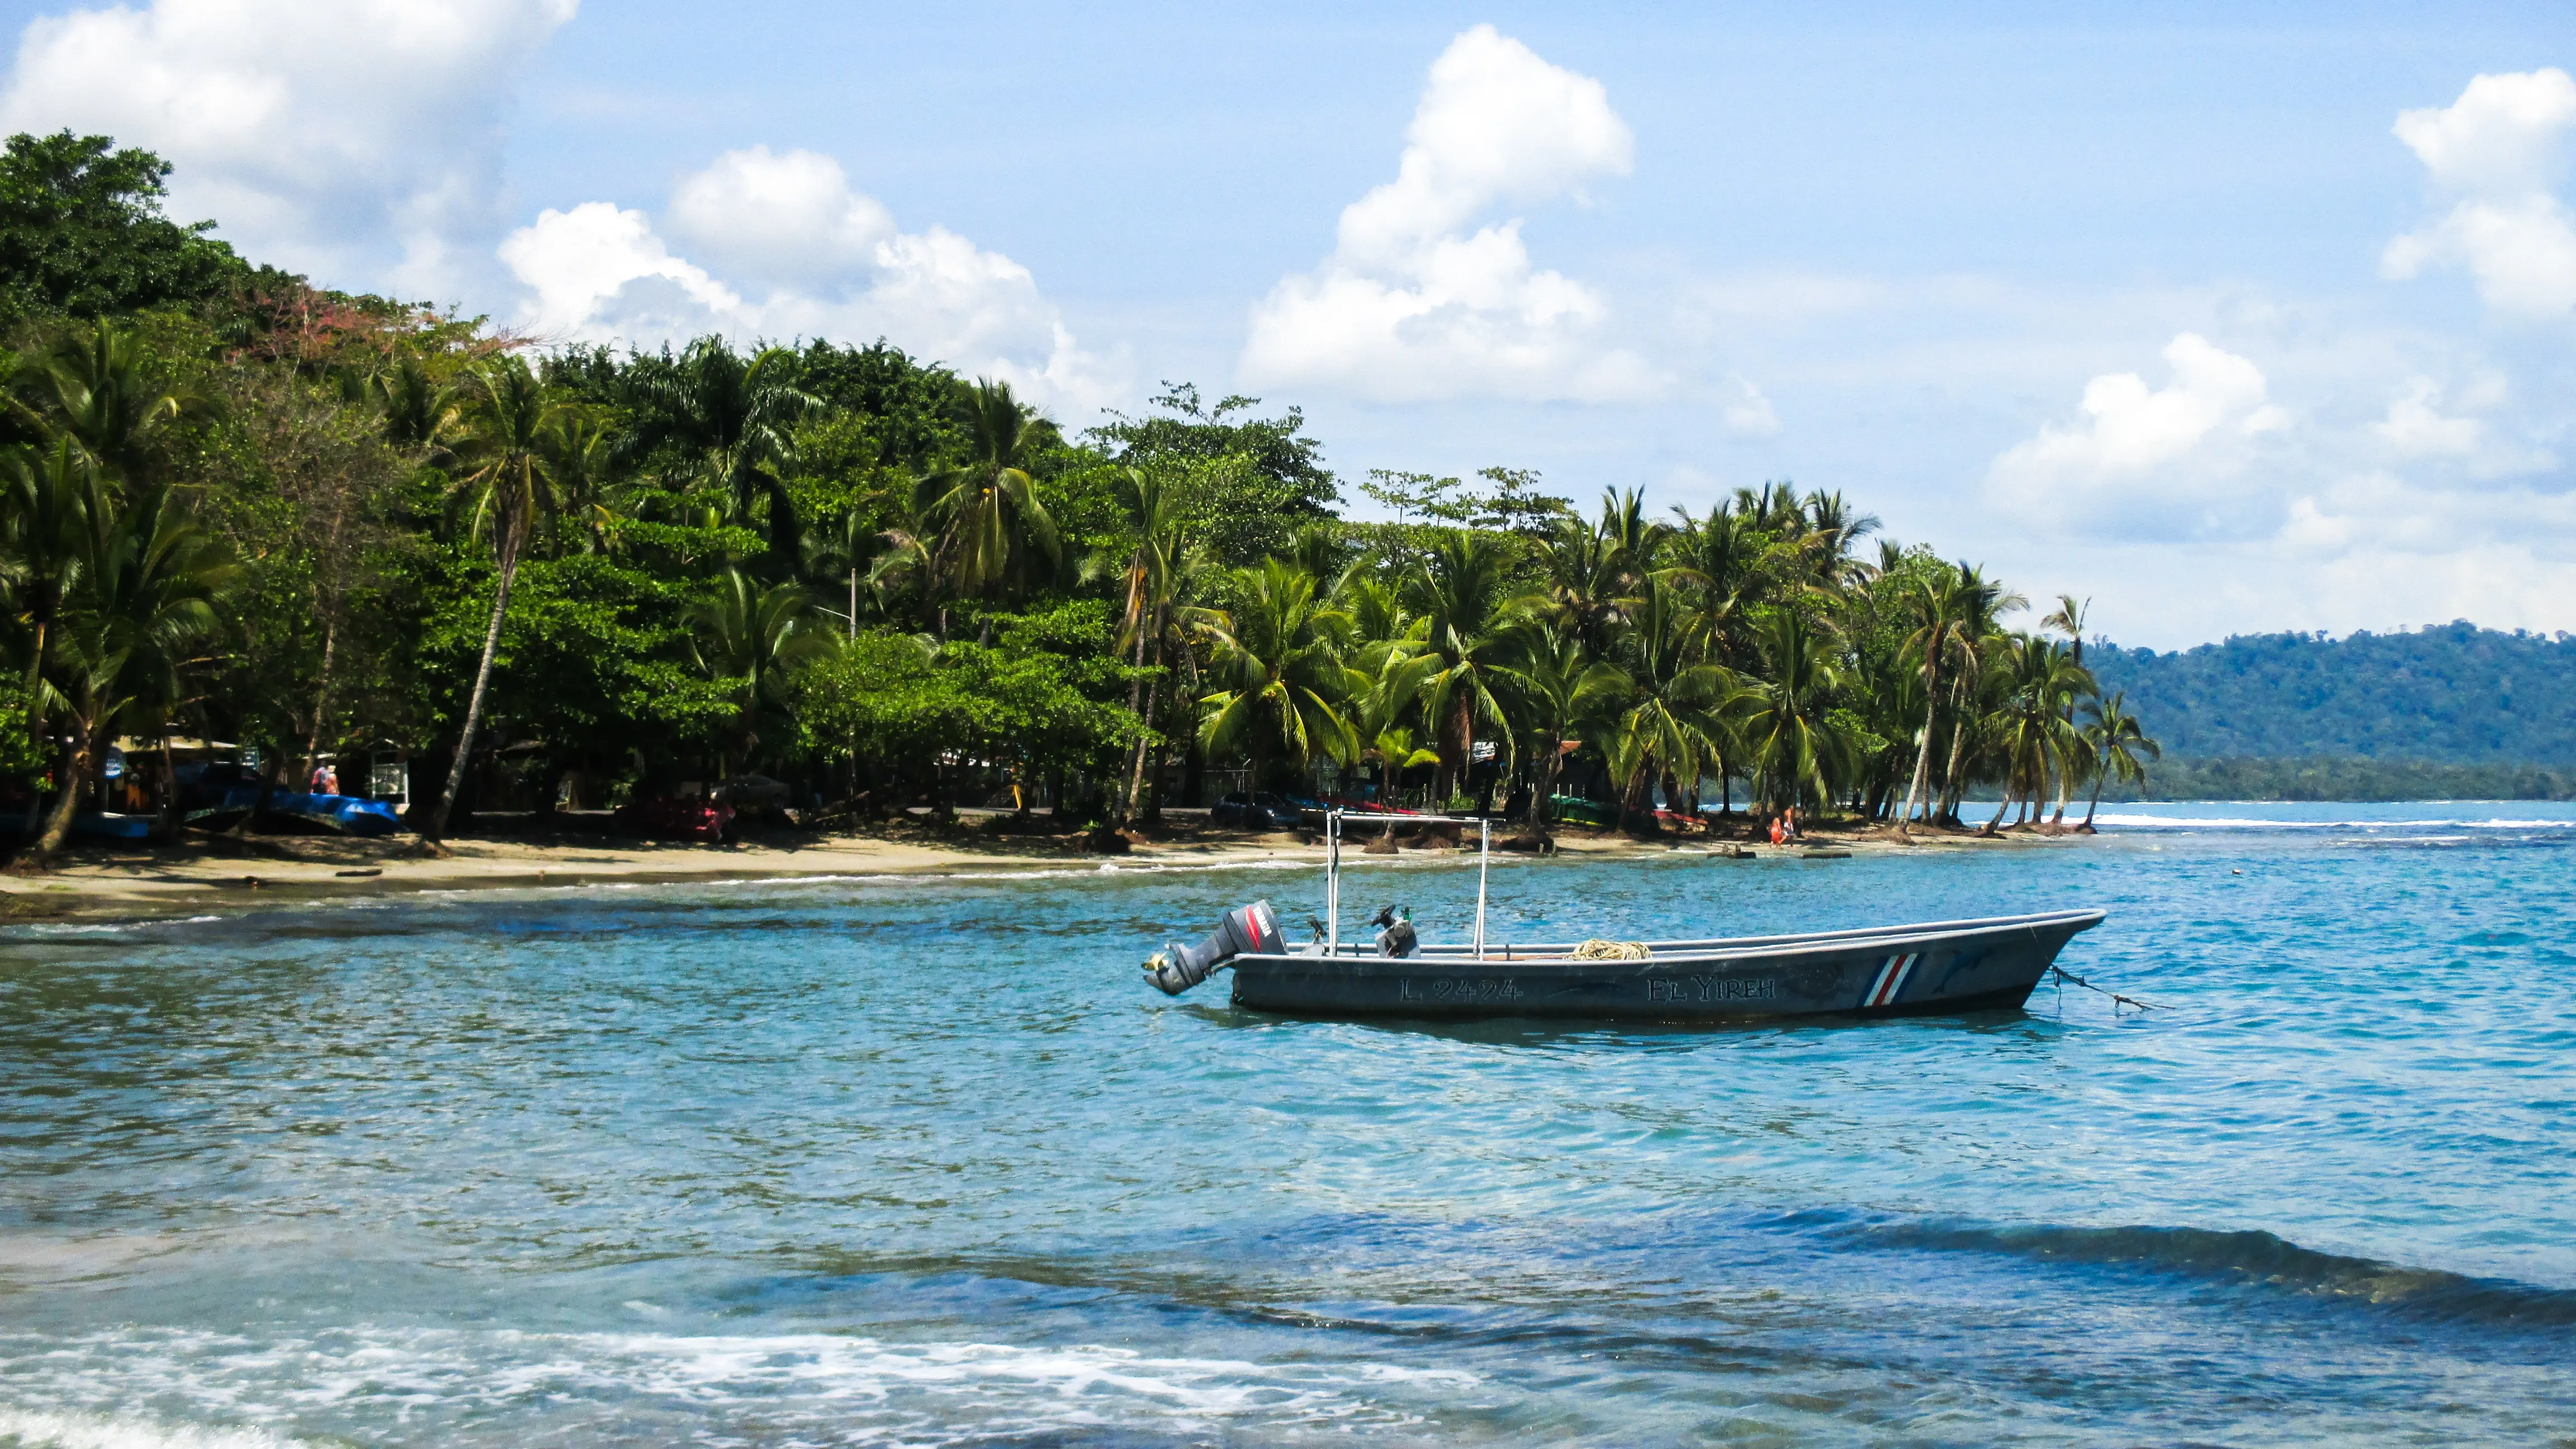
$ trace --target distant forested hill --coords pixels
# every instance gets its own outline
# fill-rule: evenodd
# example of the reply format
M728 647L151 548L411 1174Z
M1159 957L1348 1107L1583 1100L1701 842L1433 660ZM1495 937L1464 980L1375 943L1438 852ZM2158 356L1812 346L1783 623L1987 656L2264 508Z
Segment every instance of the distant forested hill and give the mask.
M2349 762L2336 775L2378 778L2385 794L2390 768L2355 769L2363 761L2424 775L2424 788L2446 794L2467 781L2459 767L2576 767L2576 637L2498 632L2460 622L2409 633L2354 635L2340 641L2302 633L2241 636L2175 654L2095 643L2085 653L2105 692L2126 691L2132 708L2174 763L2162 772L2170 786L2213 773L2200 762Z

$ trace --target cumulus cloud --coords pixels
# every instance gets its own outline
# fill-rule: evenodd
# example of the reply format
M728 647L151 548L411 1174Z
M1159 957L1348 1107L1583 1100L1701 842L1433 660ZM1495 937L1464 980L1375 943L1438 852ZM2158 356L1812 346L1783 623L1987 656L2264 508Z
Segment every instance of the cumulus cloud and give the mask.
M1120 365L1082 350L1027 268L941 227L905 234L882 204L856 190L838 160L810 151L774 152L764 146L728 153L677 184L661 228L645 212L598 201L546 212L505 239L499 256L529 293L521 320L546 338L648 344L715 333L745 340L819 334L855 339L883 336L908 350L972 374L1004 377L1036 399L1084 410L1116 401L1124 386ZM665 229L689 248L685 257L663 238Z
M1554 66L1488 24L1460 34L1432 65L1396 175L1343 210L1333 254L1313 273L1288 276L1254 309L1241 369L1249 382L1333 387L1392 402L1476 396L1524 399L1617 399L1656 389L1662 380L1640 358L1599 339L1608 306L1593 288L1533 264L1516 218L1477 224L1498 207L1533 205L1573 195L1590 179L1630 172L1634 139L1598 80Z
M2391 402L2386 415L2372 429L2401 458L2436 456L2469 456L2477 453L2485 435L2485 423L2476 417L2447 415L2441 411L2442 387L2430 377L2416 377Z
M708 168L683 180L673 194L669 211L670 227L683 242L715 263L757 280L786 285L822 285L844 272L853 259L896 237L895 222L885 206L853 189L843 168L834 158L803 150L774 154L764 145L725 154Z
M103 132L173 161L171 209L185 220L211 216L244 252L339 285L389 286L416 295L451 296L473 275L496 220L502 120L525 62L576 12L576 0L156 0L146 8L79 9L28 24L0 108L0 125L12 130Z
M1999 502L2027 515L2079 531L2206 533L2239 524L2253 497L2232 483L2250 461L2254 440L2288 427L2288 413L2267 401L2267 379L2253 362L2186 331L2162 350L2172 381L2155 389L2137 372L2096 376L2084 388L2078 421L2044 425L2037 435L2005 451L1992 466L1988 486Z
M2568 140L2576 128L2576 79L2553 68L2524 73L2478 75L2452 106L2405 111L2396 122L2394 133L2423 161L2436 196L2453 203L2439 217L2389 243L2382 256L2382 273L2394 279L2412 278L2431 265L2455 265L2467 269L2485 303L2500 313L2549 319L2576 313L2576 218L2554 192L2566 169Z
M1753 383L1739 374L1730 376L1721 389L1720 416L1726 431L1739 437L1764 438L1775 436L1782 431L1782 425L1769 398Z

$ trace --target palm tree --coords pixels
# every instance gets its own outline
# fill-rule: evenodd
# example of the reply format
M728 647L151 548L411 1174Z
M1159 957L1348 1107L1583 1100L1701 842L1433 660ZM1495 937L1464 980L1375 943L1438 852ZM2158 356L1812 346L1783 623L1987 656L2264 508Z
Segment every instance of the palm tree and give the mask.
M80 563L61 610L56 690L72 733L58 796L33 856L39 868L51 862L66 839L100 746L127 712L164 710L179 694L177 674L194 643L222 627L214 605L239 573L221 544L195 522L164 482L138 486L122 508L108 492L102 474L91 468L79 529Z
M965 413L970 453L965 463L922 477L917 490L921 514L939 530L936 561L941 582L960 599L986 596L1024 573L1033 554L1053 564L1060 556L1057 532L1029 470L1044 449L1058 442L1054 426L1016 401L1006 382L980 381L974 385Z
M31 741L46 738L46 721L56 703L45 670L57 646L56 633L66 595L80 575L89 501L99 492L96 465L65 437L39 457L17 448L0 455L0 560L14 651L23 659L24 726ZM40 802L31 798L24 833L32 838L38 826Z
M746 358L717 337L706 337L635 379L641 411L638 441L647 451L666 444L677 445L689 457L692 470L728 498L737 518L746 519L765 502L772 560L778 569L793 568L801 530L780 469L794 457L793 428L820 400L794 385L795 354L781 347L767 347Z
M1536 763L1532 812L1524 838L1534 841L1546 837L1550 807L1566 742L1582 731L1614 717L1631 692L1629 678L1619 667L1591 655L1576 638L1549 627L1529 641L1520 660L1508 670L1513 714L1531 737L1531 754Z
M2058 630L2066 635L2071 645L2073 663L2080 668L2083 662L2085 620L2089 605L2089 599L2080 602L2069 594L2059 594L2057 608L2042 619L2042 627ZM2061 826L2071 790L2073 771L2060 771L2053 826ZM2066 721L2071 730L2074 723L2074 701L2070 698L2067 705ZM2082 738L2078 734L2074 742L2080 747Z
M1440 662L1424 682L1424 712L1443 762L1437 790L1443 804L1459 788L1471 763L1478 721L1501 726L1505 715L1495 692L1498 671L1516 659L1524 642L1529 615L1537 602L1517 580L1515 546L1506 536L1452 529L1440 531L1404 580L1404 604L1425 623L1424 652Z
M1663 545L1661 577L1681 587L1690 602L1690 625L1698 652L1709 661L1734 667L1750 656L1750 612L1758 600L1763 550L1731 510L1719 506L1702 519L1677 509L1682 523Z
M1971 572L1964 564L1957 572L1918 582L1909 600L1917 626L1905 643L1906 654L1920 660L1925 697L1925 710L1916 763L1899 823L1900 835L1908 835L1917 805L1928 805L1925 795L1944 667L1968 671L1976 667L1978 642L1969 629L1977 604L1966 582Z
M1835 594L1857 585L1866 577L1867 565L1851 558L1851 549L1860 539L1877 530L1881 521L1874 515L1855 512L1839 492L1829 493L1819 490L1810 493L1804 502L1805 532L1801 538L1812 586Z
M2095 765L2092 797L2080 831L2092 832L2105 776L2116 776L2126 782L2142 783L2146 777L2145 761L2162 757L2159 743L2143 734L2139 721L2124 709L2125 693L2115 692L2106 700L2096 692L2084 705L2088 720L2084 727Z
M568 521L583 532L579 543L584 552L606 554L613 552L619 514L610 499L616 472L616 432L606 420L592 414L566 408L554 418L545 441L560 506L553 512L557 523ZM563 547L559 538L553 545L559 553Z
M1765 811L1832 797L1834 784L1851 769L1853 749L1846 729L1830 715L1830 696L1845 680L1833 658L1830 636L1796 610L1783 608L1766 617L1759 634L1763 660L1762 672L1737 698L1746 755L1754 770L1757 795Z
M1613 657L1627 687L1619 722L1638 747L1635 775L1622 778L1622 823L1633 830L1652 822L1645 808L1650 776L1658 770L1663 774L1668 806L1682 807L1680 781L1691 780L1693 794L1707 764L1714 759L1723 772L1726 725L1720 709L1737 687L1733 675L1723 667L1694 657L1692 616L1676 590L1651 576L1642 580L1640 592L1625 603L1630 622L1618 635Z
M2074 664L2067 651L2053 640L2021 635L2010 642L2002 661L2009 684L1997 720L2005 786L2003 802L1981 833L1994 834L2017 800L2033 813L2046 790L2051 766L2067 760L2067 703L2091 684L2090 675Z
M1955 811L1966 781L1960 773L1975 713L1969 706L1984 681L1986 661L2002 653L2004 646L1997 621L2001 615L2027 606L2025 597L1985 578L1980 565L1958 564L1958 633L1975 645L1975 662L1969 663L1964 656L1952 675L1953 733L1942 781L1942 809L1938 814L1955 822Z
M1189 545L1181 523L1180 495L1162 476L1131 467L1120 469L1118 480L1128 515L1129 543L1122 565L1124 601L1118 638L1119 647L1133 651L1129 708L1141 721L1147 716L1146 675L1149 643L1159 650L1159 622L1171 604L1177 564ZM1119 817L1122 826L1133 822L1142 792L1149 739L1141 730L1135 743Z
M489 534L496 564L494 596L486 634L454 761L422 839L432 847L443 838L469 765L482 718L493 664L516 574L538 513L550 511L554 502L550 433L559 409L523 361L513 358L479 370L470 427L458 450L466 472L458 482L470 505L475 535Z
M385 439L396 447L434 456L443 455L460 427L466 400L463 390L440 384L417 358L407 357L370 381L369 387L382 416Z
M812 627L811 598L801 586L789 584L758 585L739 569L730 569L719 579L714 596L693 606L688 614L696 660L712 679L739 682L735 734L722 773L732 774L732 749L738 749L745 767L751 763L759 743L763 710L784 710L789 704L789 682L798 664L834 647L829 631Z
M1419 629L1398 611L1394 619L1377 621L1395 625L1393 631L1372 639L1355 629L1353 644L1346 649L1345 662L1364 686L1353 693L1346 708L1361 759L1378 765L1379 802L1383 806L1392 803L1403 772L1422 764L1439 764L1438 753L1421 747L1412 724L1426 683L1442 661L1423 652ZM1367 602L1382 603L1391 590L1374 584L1360 591ZM1390 815L1382 838L1391 847L1395 828Z
M1367 682L1342 662L1348 619L1318 600L1315 578L1275 558L1235 573L1239 604L1231 610L1209 611L1198 626L1213 646L1210 676L1224 687L1202 698L1201 742L1211 751L1242 746L1249 753L1254 788L1259 788L1274 743L1301 766L1318 751L1346 761L1356 756L1356 740L1340 705Z
M9 411L49 445L71 445L95 466L120 479L138 479L148 468L162 432L185 415L206 410L203 402L165 387L154 374L152 355L134 330L103 319L89 327L65 333L8 395Z

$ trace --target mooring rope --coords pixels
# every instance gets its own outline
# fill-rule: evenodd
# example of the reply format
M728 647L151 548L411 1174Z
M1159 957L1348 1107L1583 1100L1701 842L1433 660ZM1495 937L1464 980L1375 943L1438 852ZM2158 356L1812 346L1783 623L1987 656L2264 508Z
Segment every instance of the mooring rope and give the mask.
M2115 1002L2115 1013L2121 1003L2145 1010L2158 1009L2170 1009L2102 988L2052 963L2050 969L2060 982L2069 982L2110 997Z

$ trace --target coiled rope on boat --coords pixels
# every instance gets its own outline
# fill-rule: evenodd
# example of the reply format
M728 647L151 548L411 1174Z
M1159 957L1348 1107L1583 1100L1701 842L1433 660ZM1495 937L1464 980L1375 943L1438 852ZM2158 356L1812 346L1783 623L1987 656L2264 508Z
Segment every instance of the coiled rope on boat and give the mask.
M1583 942L1571 953L1573 960L1651 960L1652 952L1644 942L1627 942L1602 939L1592 939Z

